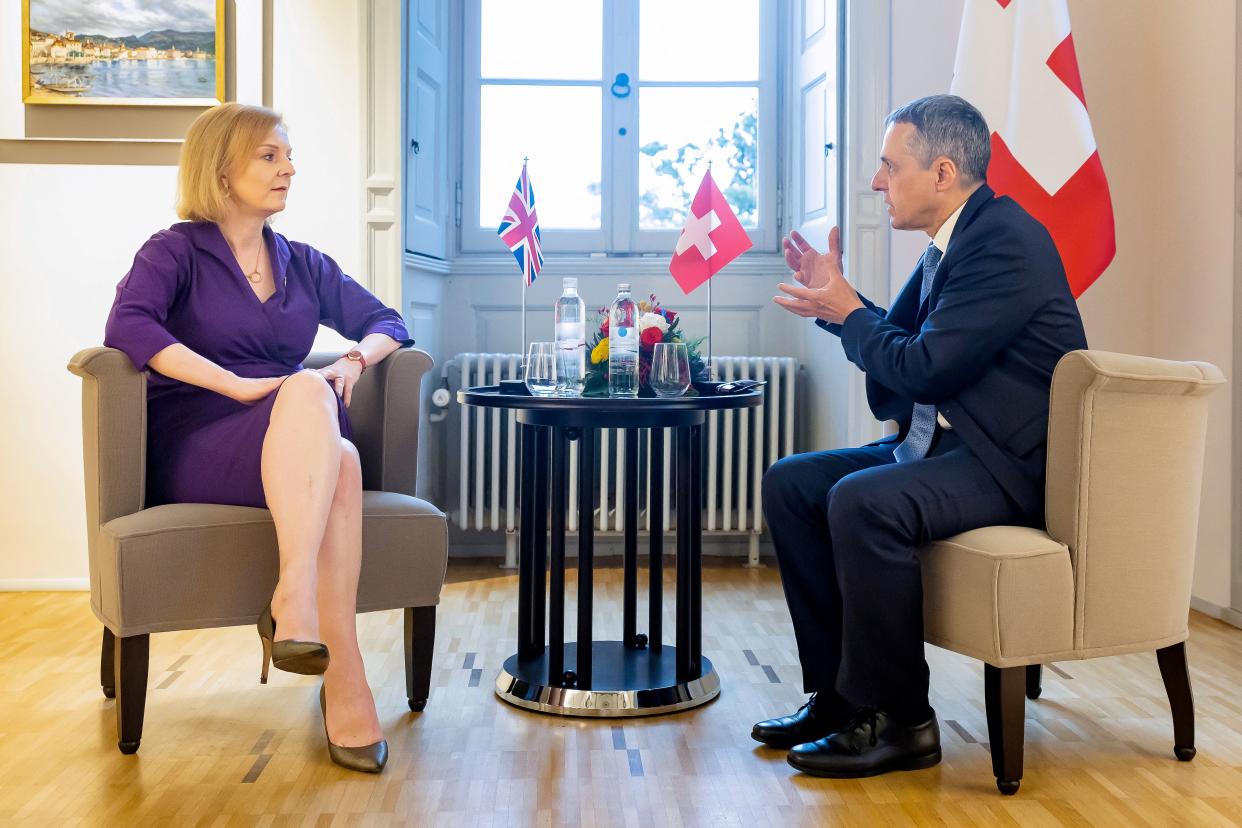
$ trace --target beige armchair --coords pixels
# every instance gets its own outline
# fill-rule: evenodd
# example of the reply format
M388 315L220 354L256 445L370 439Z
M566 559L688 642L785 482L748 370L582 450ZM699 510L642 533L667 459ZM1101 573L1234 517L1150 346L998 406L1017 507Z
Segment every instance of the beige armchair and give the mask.
M928 643L985 661L986 712L994 773L1001 793L1016 794L1023 774L1024 694L1033 700L1040 695L1040 664L1154 650L1171 704L1176 758L1187 762L1195 755L1193 705L1184 649L1196 542L1209 396L1225 380L1214 364L1181 362L1086 350L1066 354L1055 369L1050 400L1046 501L1047 531L1013 526L987 526L929 544L921 552L924 588L925 637Z
M92 610L104 625L100 680L105 696L116 699L118 745L122 753L136 753L141 739L148 672L149 635L158 632L252 624L271 597L279 567L274 526L267 509L207 504L168 504L144 509L146 457L146 372L137 372L122 351L91 347L76 354L67 367L83 379L83 429L86 501ZM406 689L410 709L421 712L429 696L435 615L447 563L447 528L444 513L414 496L421 378L434 364L427 353L403 348L364 374L353 392L350 413L363 470L363 556L358 595L359 612L404 608ZM311 368L329 364L336 356L313 355L305 363ZM260 647L255 639L255 667L259 665Z

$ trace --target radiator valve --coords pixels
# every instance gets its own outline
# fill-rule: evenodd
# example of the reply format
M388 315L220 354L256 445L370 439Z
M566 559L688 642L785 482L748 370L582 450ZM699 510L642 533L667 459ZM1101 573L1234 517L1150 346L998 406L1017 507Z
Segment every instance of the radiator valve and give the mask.
M447 387L442 386L434 390L431 395L431 403L436 410L428 415L428 423L439 423L446 419L448 412L447 410L452 398L450 391Z

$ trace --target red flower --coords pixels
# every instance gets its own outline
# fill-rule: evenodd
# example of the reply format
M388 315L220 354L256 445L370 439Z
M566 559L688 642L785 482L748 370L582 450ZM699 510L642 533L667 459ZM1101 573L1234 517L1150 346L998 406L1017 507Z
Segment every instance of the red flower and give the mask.
M600 333L602 337L607 337L609 330L609 318L605 317L600 327Z
M673 323L677 317L677 315L675 312L668 310L662 310L666 320L669 324Z
M653 326L643 330L640 339L641 347L646 350L652 350L655 344L663 341L663 332L657 327Z

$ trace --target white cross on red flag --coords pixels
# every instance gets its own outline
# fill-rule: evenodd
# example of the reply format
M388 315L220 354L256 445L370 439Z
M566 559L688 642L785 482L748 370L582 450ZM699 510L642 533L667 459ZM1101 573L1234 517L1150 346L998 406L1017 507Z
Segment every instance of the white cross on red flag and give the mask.
M752 243L734 212L716 185L709 170L705 175L693 200L685 224L669 266L670 272L683 291L688 294L708 280L736 257L750 248Z
M988 184L1000 195L1010 195L1048 229L1061 256L1074 297L1080 296L1108 266L1115 254L1114 220L1109 189L1090 123L1073 42L1066 0L966 0L951 90L979 108L993 132Z

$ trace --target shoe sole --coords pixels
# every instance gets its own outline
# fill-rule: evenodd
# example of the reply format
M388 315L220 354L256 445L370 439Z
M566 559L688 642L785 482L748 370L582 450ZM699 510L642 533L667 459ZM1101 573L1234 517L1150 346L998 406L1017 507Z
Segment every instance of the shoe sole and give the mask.
M773 749L788 750L797 745L815 741L815 738L794 740L774 740L762 738L752 730L751 737L757 742Z
M833 771L807 768L796 764L791 756L787 758L788 764L803 773L814 776L828 778L862 778L875 776L894 771L906 771L926 769L941 763L942 753L940 749L935 752L866 771Z
M273 658L271 665L285 672L303 675L321 675L326 672L330 659L325 655L314 653L309 653L280 659Z

